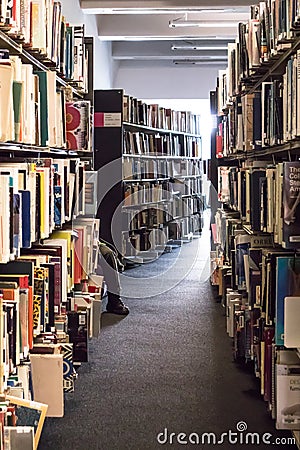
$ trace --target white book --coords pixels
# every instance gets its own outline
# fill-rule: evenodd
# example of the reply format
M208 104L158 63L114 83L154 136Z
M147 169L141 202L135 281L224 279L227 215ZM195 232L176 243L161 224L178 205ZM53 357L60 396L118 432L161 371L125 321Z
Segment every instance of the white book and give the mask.
M23 137L22 142L29 144L35 144L35 117L34 94L34 85L33 68L31 64L23 64L22 67L22 73L21 71L23 86L23 101L22 108L23 112L22 116L23 120Z
M9 65L0 64L0 141L4 142L8 140L12 140L12 128L13 128L11 123L13 108L12 86L13 80L13 68Z
M32 47L36 49L40 49L44 55L46 52L46 27L40 25L45 23L46 18L45 11L45 4L44 0L32 0L31 2L30 17L31 21L30 34Z
M0 263L7 263L10 258L10 248L8 236L8 231L10 228L9 205L9 175L3 175L2 176L0 172L0 193L1 191L0 200Z
M287 348L300 348L300 328L299 324L300 310L300 297L285 297L284 300L284 346Z
M49 354L45 355L35 354L31 354L30 357L34 397L34 401L40 402L48 405L48 408L46 416L51 417L63 417L64 413L63 375L63 354Z
M269 91L273 85L273 83L271 82L263 82L262 85L262 92L261 96L262 108L262 146L268 145L270 143L269 140L269 129L268 124L270 119L269 115L268 106L268 101Z
M276 191L275 212L274 235L274 242L280 244L282 243L282 230L283 224L282 211L283 193L282 189L283 179L283 163L279 163L277 166L276 171L275 181L276 185Z
M58 113L56 110L56 71L47 71L47 88L48 110L48 129L49 133L48 146L51 147L57 147L57 121L56 116Z

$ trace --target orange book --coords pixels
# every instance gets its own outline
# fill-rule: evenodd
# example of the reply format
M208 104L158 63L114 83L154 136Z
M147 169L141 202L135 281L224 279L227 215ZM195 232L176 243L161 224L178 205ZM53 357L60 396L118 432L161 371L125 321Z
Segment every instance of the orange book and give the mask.
M18 289L2 288L1 291L2 289L3 296L3 300L14 301L18 300L19 296L19 291Z

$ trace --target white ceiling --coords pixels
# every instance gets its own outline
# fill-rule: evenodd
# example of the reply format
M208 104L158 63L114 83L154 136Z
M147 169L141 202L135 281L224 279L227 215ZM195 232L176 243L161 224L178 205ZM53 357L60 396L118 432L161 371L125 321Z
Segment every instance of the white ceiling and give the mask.
M81 0L80 5L84 13L97 15L98 35L101 40L112 41L112 55L114 59L127 64L134 63L152 63L156 65L197 64L226 66L227 50L227 43L234 40L237 35L237 25L239 21L245 22L249 16L249 5L254 2L250 0L202 0L201 3L197 0Z

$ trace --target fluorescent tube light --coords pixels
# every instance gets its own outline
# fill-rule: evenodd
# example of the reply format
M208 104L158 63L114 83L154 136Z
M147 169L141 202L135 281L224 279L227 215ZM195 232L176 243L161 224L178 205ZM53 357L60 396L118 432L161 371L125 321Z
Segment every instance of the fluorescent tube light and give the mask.
M188 21L169 21L169 27L171 28L186 27L194 27L209 28L213 27L218 28L230 28L238 26L238 22L221 21L217 22L191 21L186 20Z
M176 50L188 50L186 51L193 50L221 50L228 51L227 46L210 46L192 45L172 45L171 48L171 50L175 51Z

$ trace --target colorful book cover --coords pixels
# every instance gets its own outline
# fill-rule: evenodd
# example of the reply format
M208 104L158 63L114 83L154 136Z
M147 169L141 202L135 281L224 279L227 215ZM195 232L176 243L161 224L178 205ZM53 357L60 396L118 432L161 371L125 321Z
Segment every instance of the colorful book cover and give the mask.
M61 343L61 347L63 354L63 386L64 392L74 392L74 381L76 377L76 372L73 365L73 344L71 343Z
M54 221L55 227L61 227L62 223L62 187L60 186L54 186Z
M283 246L286 248L300 248L300 161L294 162L285 162L283 165Z
M40 316L41 300L41 296L36 294L34 294L33 297L33 329L38 331L39 333L40 323Z
M90 151L90 101L79 101L75 102L66 102L66 133L67 149L72 150L86 151Z
M275 333L275 345L284 346L284 298L291 296L300 296L300 257L293 256L293 257L277 257L276 278L276 310Z

